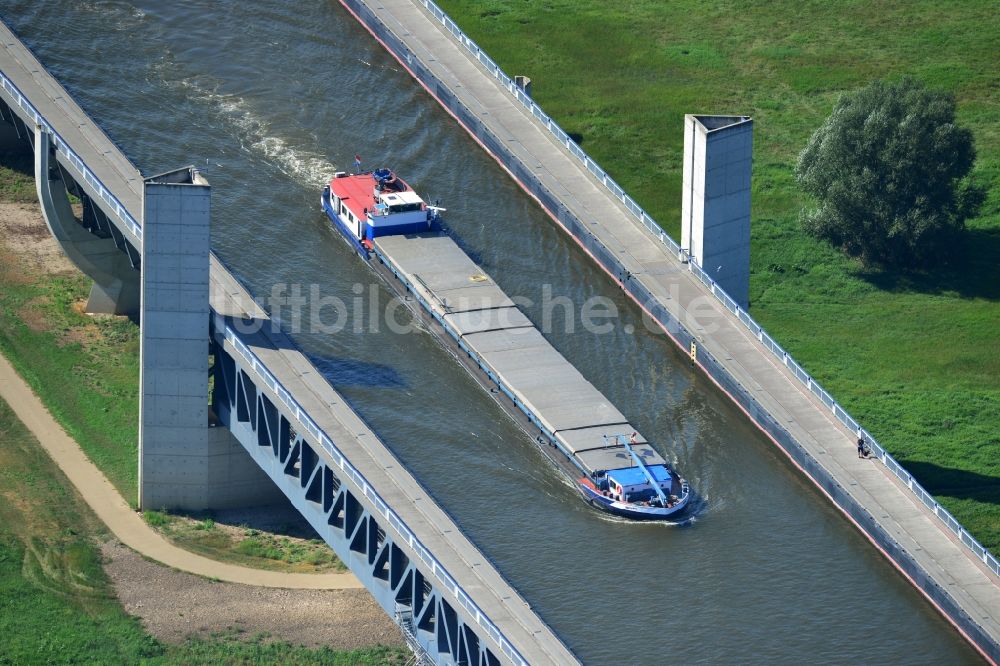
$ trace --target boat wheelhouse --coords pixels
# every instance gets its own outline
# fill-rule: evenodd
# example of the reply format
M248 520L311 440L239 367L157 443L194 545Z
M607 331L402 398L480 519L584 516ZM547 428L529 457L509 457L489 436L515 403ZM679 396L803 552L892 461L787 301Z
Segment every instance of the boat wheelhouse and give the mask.
M428 205L401 179L388 169L379 169L355 175L339 171L323 190L322 203L324 209L341 231L360 253L367 253L374 239L380 236L413 233L430 230L437 217L437 209Z
M605 445L624 448L632 458L633 466L604 470L595 470L585 477L578 479L578 486L585 499L595 506L616 514L640 520L662 520L679 512L685 508L690 498L690 489L686 481L682 478L665 463L647 464L635 449L638 433L634 432L627 440L622 434L611 438L605 437Z

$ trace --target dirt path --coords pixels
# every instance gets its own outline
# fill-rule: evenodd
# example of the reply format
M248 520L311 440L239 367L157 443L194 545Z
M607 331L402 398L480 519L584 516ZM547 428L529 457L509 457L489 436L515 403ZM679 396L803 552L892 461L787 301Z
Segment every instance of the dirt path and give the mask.
M70 480L92 509L122 543L144 555L167 566L202 576L228 582L267 587L321 590L362 589L360 582L351 573L297 574L257 570L212 560L174 546L147 525L140 515L130 508L112 485L57 423L5 358L0 354L0 394Z
M72 274L77 270L66 256L50 233L43 220L37 203L13 203L0 201L0 229L3 233L3 244L7 250L15 255L27 271L53 275Z

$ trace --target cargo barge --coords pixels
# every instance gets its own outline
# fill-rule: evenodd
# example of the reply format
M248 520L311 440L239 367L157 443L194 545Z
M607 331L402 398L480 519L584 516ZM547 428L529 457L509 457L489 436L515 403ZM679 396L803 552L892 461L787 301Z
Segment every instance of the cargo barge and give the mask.
M371 172L351 173L337 172L323 191L320 202L335 228L396 292L419 303L424 320L470 372L536 441L548 458L570 477L586 502L609 513L635 520L675 520L687 506L692 494L688 484L608 400L542 336L506 293L442 230L439 214L442 209L428 205L406 183L386 168Z

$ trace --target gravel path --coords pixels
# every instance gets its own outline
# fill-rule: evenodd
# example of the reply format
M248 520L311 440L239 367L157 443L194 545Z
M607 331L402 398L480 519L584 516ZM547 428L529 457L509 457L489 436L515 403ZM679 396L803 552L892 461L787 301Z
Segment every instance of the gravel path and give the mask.
M0 394L70 480L91 508L120 541L148 557L174 568L223 581L270 587L313 589L362 589L360 582L350 573L301 574L258 570L212 560L174 546L147 524L140 515L130 508L118 492L53 418L41 402L4 357L0 354Z
M191 636L208 636L213 633L234 631L251 637L264 632L272 639L310 647L327 646L336 649L353 649L378 645L403 646L403 639L399 630L365 590L295 590L267 588L228 583L213 583L197 576L163 567L149 561L115 540L102 545L106 571L125 610L141 619L148 632L164 641L177 643Z

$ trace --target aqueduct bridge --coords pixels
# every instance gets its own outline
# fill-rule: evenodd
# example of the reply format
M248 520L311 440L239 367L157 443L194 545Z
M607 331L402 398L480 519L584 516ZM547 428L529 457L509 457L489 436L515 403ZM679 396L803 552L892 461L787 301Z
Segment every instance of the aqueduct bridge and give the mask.
M262 468L314 524L337 531L340 518L351 533L337 551L355 571L375 570L370 587L384 607L406 626L424 623L414 634L439 661L464 661L485 644L495 658L506 660L502 639L491 644L475 627L507 628L479 599L474 576L468 586L451 565L483 571L477 560L446 559L418 528L427 511L425 494L390 496L379 466L390 480L403 473L382 448L361 463L374 438L285 337L263 325L264 315L232 277L214 258L206 278L178 282L175 267L201 265L207 256L207 181L191 169L145 180L33 58L11 36L5 39L3 95L25 138L54 145L56 152L35 151L52 162L40 165L40 194L49 199L49 225L79 263L89 263L96 285L91 306L123 311L144 308L143 349L166 349L172 376L156 383L155 373L143 372L142 452L145 501L154 503L166 493L183 491L190 505L240 503L242 494L258 487ZM685 350L697 343L696 362L837 506L980 650L996 659L996 562L890 457L871 441L884 466L854 467L849 459L855 421L694 264L678 260L679 251L639 207L432 2L344 2L401 63L504 167ZM485 622L466 621L459 594L440 596L446 604L418 602L415 579L406 573L421 555L400 545L405 562L384 544L405 541L370 496L378 496L434 556L487 617ZM225 428L206 428L204 339L213 339L215 412ZM58 187L82 194L84 226L60 223ZM685 311L706 295L720 328L711 334L691 325ZM165 364L153 354L143 356L143 368ZM197 378L200 388L181 394L178 387ZM33 138L39 114L48 137ZM355 469L369 485L356 483L346 469ZM422 508L412 516L395 500ZM150 324L156 320L171 322L170 331ZM368 447L348 448L347 441L355 438ZM142 282L135 281L135 266L143 266ZM182 442L170 438L187 428ZM248 465L244 447L258 463ZM78 226L88 235L71 238ZM326 515L310 515L317 504ZM424 583L434 572L421 569ZM457 530L442 528L450 540ZM374 533L373 548L364 543Z
M321 374L276 326L209 248L209 183L191 167L146 179L6 26L0 26L3 47L0 51L0 112L20 141L34 149L37 189L47 224L70 258L96 281L89 306L92 310L136 314L141 317L140 502L142 506L222 507L261 501L264 473L281 490L400 626L418 657L441 664L576 663L575 657L324 379ZM211 427L206 396L210 357L213 375L212 416L222 427ZM66 193L72 193L82 201L82 219L75 218Z

